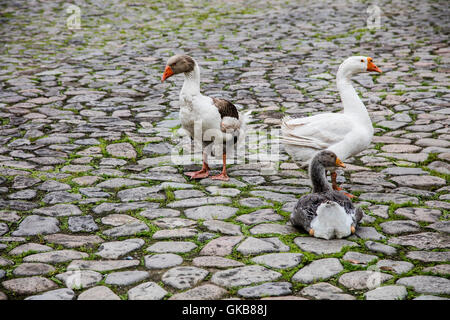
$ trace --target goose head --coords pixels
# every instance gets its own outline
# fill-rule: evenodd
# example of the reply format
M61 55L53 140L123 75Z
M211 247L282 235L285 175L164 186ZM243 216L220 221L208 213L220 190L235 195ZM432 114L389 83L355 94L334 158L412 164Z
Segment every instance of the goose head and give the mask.
M168 59L161 81L164 82L165 80L173 75L183 73L188 73L193 71L195 66L195 62L194 59L187 55L174 55Z
M373 63L373 59L371 57L359 56L353 56L346 59L339 67L338 74L341 73L347 76L351 76L358 73L369 72L375 72L382 73L382 71Z
M345 168L345 166L343 162L338 158L334 152L327 150L323 150L316 155L314 160L312 161L319 164L328 170L333 170L337 168L337 167L341 167Z

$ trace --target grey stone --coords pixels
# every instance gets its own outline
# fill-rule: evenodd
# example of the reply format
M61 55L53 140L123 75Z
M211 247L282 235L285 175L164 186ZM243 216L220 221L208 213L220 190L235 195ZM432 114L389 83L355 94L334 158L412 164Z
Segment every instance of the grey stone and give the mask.
M55 268L47 264L39 263L23 263L14 269L13 274L17 276L25 276L44 275L55 271Z
M105 242L100 245L96 254L101 257L107 259L117 259L122 256L130 252L138 249L144 245L145 241L141 239L128 239L121 241Z
M436 222L427 226L426 227L426 228L430 228L435 230L438 231L446 233L450 233L450 221L446 220L448 221L442 221Z
M72 289L66 288L62 288L64 289L59 289L48 291L42 294L38 295L30 296L24 299L25 300L73 300L75 297L75 293Z
M256 286L243 288L237 291L238 295L242 296L246 298L256 298L264 296L277 296L288 295L292 293L292 284L288 282L269 282Z
M418 297L413 299L414 300L450 300L447 298L440 297L438 296L426 295L422 295Z
M162 276L162 280L165 284L178 289L186 289L190 288L194 286L205 278L209 273L209 272L203 269L195 267L187 267L181 266L183 267L176 267L169 270Z
M188 228L179 228L175 229L171 229L159 230L154 233L152 237L154 239L170 239L185 238L189 238L193 237L197 234L197 230L196 229Z
M240 205L253 208L265 206L269 205L271 204L267 202L262 199L258 198L244 198L239 201Z
M271 254L267 254L252 258L251 260L256 263L266 265L272 268L283 269L293 268L301 263L303 255L299 253L273 253Z
M79 247L84 246L89 246L97 244L103 242L103 239L96 235L83 236L79 235L61 234L53 234L44 237L45 241L52 243L60 244L66 247L71 248Z
M219 217L224 213L222 213L223 209L218 212L212 209L220 206L213 206L219 204L230 204L232 199L220 196L215 197L200 197L189 199L185 199L172 202L167 205L170 208L184 208L197 207L197 208L193 208L193 211L189 211L192 216L198 216L197 220L198 219L217 219L216 216ZM228 207L224 208L231 208L225 211L225 215L229 214L230 210L233 209L238 210L234 208ZM205 206L203 207L198 207L196 206ZM205 207L206 209L201 209Z
M379 287L373 290L369 291L364 294L366 300L403 300L407 295L408 294L406 288L403 286L390 285L392 286L387 286Z
M436 209L418 208L400 208L395 211L395 214L408 218L415 221L430 222L434 222L438 221L440 216L442 215L441 211Z
M115 294L112 290L105 286L98 286L91 288L84 291L79 295L77 300L121 300L120 297Z
M139 260L73 260L69 265L66 270L90 270L102 272L115 270L139 266Z
M235 260L222 257L218 256L201 256L194 258L192 262L194 266L203 267L223 268L236 267L243 266L244 264Z
M128 291L128 300L161 300L169 293L162 288L157 284L153 282L145 282L129 290Z
M321 282L321 283L314 284L302 289L300 293L305 296L312 297L318 300L356 300L356 298L350 295L343 292L343 290L328 283Z
M36 215L32 215L26 217L20 224L17 230L11 233L14 236L31 236L41 234L50 234L59 232L60 230L58 226L60 221L52 217L44 217Z
M382 260L381 260L377 262L376 267L384 271L391 271L400 274L410 271L414 266L412 263L405 261Z
M103 231L103 234L107 236L113 237L128 236L135 235L139 233L144 231L148 231L149 229L147 225L141 222L132 222L134 223L130 223L122 225Z
M86 253L73 250L56 250L52 251L34 254L26 256L23 260L25 262L32 262L53 263L60 263L70 261L77 259L87 258L89 256Z
M65 191L54 191L56 192L51 192L46 194L42 200L44 202L48 204L64 203L71 202L75 202L79 200L83 197L79 194L70 193Z
M292 281L304 283L310 283L314 282L318 280L322 280L327 279L337 274L343 270L342 266L338 259L334 258L328 258L326 259L322 259L316 260L301 269L292 277Z
M410 202L414 204L418 204L418 200L417 198L399 194L379 193L362 193L359 198L360 200L364 200L380 202L386 203L392 202L398 204L403 204L408 203Z
M189 252L197 248L196 244L192 242L180 241L160 241L153 244L146 249L146 250L150 252L163 253L184 253Z
M366 248L370 250L370 251L382 253L388 255L395 255L397 252L398 251L394 248L390 246L372 241L366 241L365 244Z
M279 193L268 191L250 191L250 194L258 197L262 197L266 199L282 203L292 201L296 201L296 200L295 196L286 194Z
M361 238L367 240L367 239L376 240L381 240L386 238L386 237L377 232L375 228L371 227L366 227L358 226L356 230L356 235Z
M175 294L168 299L170 300L219 300L227 294L226 290L220 287L210 284L206 284L188 290L184 292Z
M153 208L158 206L160 204L148 202L141 202L119 203L111 203L105 202L101 204L100 204L92 210L94 213L101 214L108 212L112 212L119 213L126 212L130 210L136 210L144 208Z
M17 199L26 200L30 200L36 197L36 191L31 189L27 189L25 190L21 190L17 192L13 193L9 195L8 196L9 199Z
M401 176L391 178L391 180L398 184L399 186L403 186L415 188L427 188L446 185L445 179L438 177L433 176L413 175L407 175Z
M178 210L161 208L163 209L148 209L141 212L139 214L144 217L148 219L154 219L162 217L176 217L180 216L180 212Z
M450 280L441 277L433 276L414 276L410 277L407 277L397 280L396 284L411 287L417 292L421 293L436 294L450 294Z
M35 185L36 183L41 182L41 180L36 178L32 178L24 176L16 176L13 181L12 189L25 189Z
M171 229L183 227L188 227L193 226L197 224L197 222L193 220L181 218L163 218L152 221L154 222L152 223L159 227L165 229Z
M215 284L229 288L231 287L244 286L249 285L255 283L273 281L278 280L282 276L279 272L272 271L261 266L243 266L245 267L240 267L217 272L212 276L211 281Z
M340 240L328 240L306 237L298 237L294 239L294 242L300 249L317 254L327 254L336 253L341 251L343 247L347 246L351 247L358 246L356 243L346 240L338 239Z
M242 235L241 228L240 226L232 223L222 221L214 220L207 220L203 222L203 224L208 230L228 235Z
M20 295L32 294L44 291L55 289L58 287L55 282L43 277L39 276L34 276L32 277L28 277L18 278L7 280L2 282L2 286L6 289Z
M110 195L109 193L102 191L102 189L95 187L92 187L88 188L80 188L79 191L84 195L90 198L98 198L109 197Z
M406 246L413 246L419 249L425 249L446 248L450 248L450 238L448 235L431 232L425 232L423 233L407 235L389 239L388 243L392 244L396 244Z
M94 221L93 217L89 215L87 215L83 216L69 217L68 222L68 227L71 232L91 232L95 231L99 229L97 225Z
M145 267L148 269L164 269L174 267L183 263L183 259L181 256L174 254L170 253L166 253L164 254L156 254L151 256L149 255L145 256L144 259Z
M148 272L144 271L120 271L122 272L117 272L111 273L106 276L105 283L107 284L121 286L125 286L133 284L137 282L139 282L149 277L149 276Z
M96 185L100 188L111 189L120 188L133 186L137 185L142 184L145 182L143 181L130 179L124 178L114 178L107 180Z
M411 251L406 254L408 258L425 262L445 262L450 260L450 251L440 252L416 251Z
M124 225L124 224L140 222L139 219L137 219L128 215L124 214L110 214L110 215L103 217L101 220L102 223L107 225L116 226Z
M0 236L4 235L5 234L9 231L9 228L7 224L5 223L0 223Z
M81 215L82 213L80 209L75 205L71 204L58 204L49 207L45 207L33 210L33 213L42 215L46 215L55 217L66 216L70 216Z
M423 269L423 272L430 272L435 274L444 275L449 275L450 273L450 264L440 264L442 265L437 265L432 267L428 267Z
M382 283L393 278L393 276L383 273L375 271L354 271L347 273L343 274L339 279L339 284L340 284L351 290L372 289L378 287Z
M270 222L283 220L282 216L276 213L275 213L273 209L261 209L251 213L242 215L241 215L235 219L248 225L256 224L264 222Z
M159 186L154 186L156 187L140 187L128 189L120 191L117 193L117 197L119 197L122 202L129 201L141 201L151 199L164 200L165 196L161 194L156 193L161 190Z
M289 251L289 246L282 243L279 239L274 237L272 238L257 238L249 237L239 245L236 250L244 255L248 255L265 253L276 252Z
M67 287L71 289L78 289L91 287L93 286L103 279L103 275L97 272L90 270L70 270L72 271L67 271L63 273L56 275L56 278L64 282Z
M238 209L236 208L224 206L204 206L185 210L185 215L189 218L198 220L199 219L216 219L221 220L228 219L236 213Z
M365 254L357 252L349 251L344 255L342 259L349 262L353 264L360 264L365 265L370 262L379 258L377 256Z
M9 252L10 255L21 255L28 252L38 253L39 252L45 252L53 250L54 249L48 246L34 243L25 243L27 244L20 245L16 247L10 251Z
M420 225L413 221L405 220L398 220L394 221L388 221L380 224L380 228L381 226L384 232L388 234L395 235L404 233L408 233L420 231Z

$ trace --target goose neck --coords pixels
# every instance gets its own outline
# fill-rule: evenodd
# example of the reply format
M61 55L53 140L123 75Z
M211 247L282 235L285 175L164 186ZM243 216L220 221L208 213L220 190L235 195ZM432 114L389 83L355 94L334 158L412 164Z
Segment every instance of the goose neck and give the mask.
M196 62L194 68L191 72L188 72L184 73L184 77L185 77L183 86L182 91L184 94L191 95L199 94L200 92L200 69Z
M340 69L337 76L337 87L340 94L341 99L344 109L344 114L351 115L355 115L366 120L370 121L369 115L365 106L359 97L351 82L350 78L352 74L344 71Z
M310 164L309 169L310 178L312 183L314 193L330 191L331 189L328 182L326 178L325 169L317 160L318 159L313 159Z

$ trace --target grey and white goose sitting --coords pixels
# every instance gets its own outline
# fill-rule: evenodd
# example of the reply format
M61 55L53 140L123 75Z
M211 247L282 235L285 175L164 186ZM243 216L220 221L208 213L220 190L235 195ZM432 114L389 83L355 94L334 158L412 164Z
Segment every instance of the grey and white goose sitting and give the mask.
M211 177L214 179L227 181L229 178L226 171L226 162L227 156L226 151L232 149L234 145L238 142L239 136L244 137L245 115L239 113L235 105L225 99L213 98L201 94L200 89L200 69L196 61L191 57L187 55L175 55L168 59L162 79L164 81L173 75L180 74L184 74L184 83L180 93L180 119L182 127L189 134L192 140L197 137L195 130L201 129L201 141L203 145L203 165L201 170L194 172L184 172L193 179L199 179L208 177L210 169L207 162L207 156L214 144L222 143L223 148L222 153L223 166L221 174Z
M346 237L355 232L357 224L362 218L363 213L361 208L355 208L350 199L346 196L338 191L332 189L327 181L325 170L333 170L339 167L346 167L333 151L324 150L315 155L309 165L309 173L313 189L312 193L301 197L295 207L293 212L290 217L290 221L294 226L303 228L312 236L325 239L340 238Z

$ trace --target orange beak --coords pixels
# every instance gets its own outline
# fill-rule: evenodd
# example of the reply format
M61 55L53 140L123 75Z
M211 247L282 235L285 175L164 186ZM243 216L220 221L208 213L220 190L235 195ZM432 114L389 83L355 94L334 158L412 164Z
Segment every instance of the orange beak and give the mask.
M165 69L165 70L162 76L161 82L163 82L168 78L174 74L172 68L171 70L170 66L166 66Z
M382 71L372 62L372 58L369 57L367 60L368 60L367 67L367 71L372 71L380 73L382 73Z
M336 158L336 166L345 168L346 167L344 163L338 158Z

